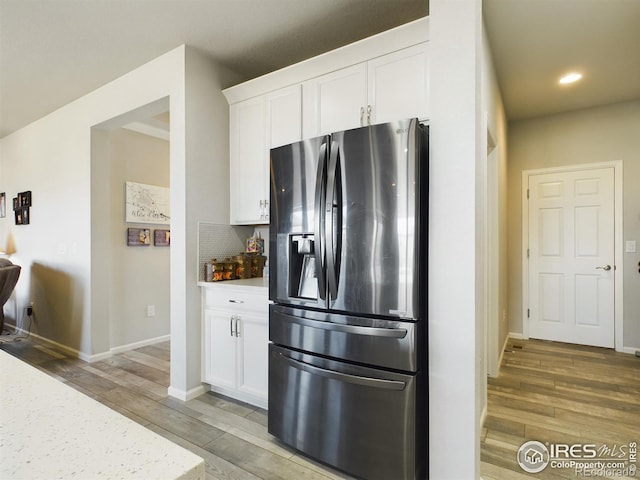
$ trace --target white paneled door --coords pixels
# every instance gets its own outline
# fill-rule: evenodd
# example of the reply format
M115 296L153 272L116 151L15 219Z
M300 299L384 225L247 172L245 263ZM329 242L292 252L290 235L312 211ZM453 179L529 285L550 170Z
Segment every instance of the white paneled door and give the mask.
M614 226L614 168L598 168L598 169L531 175L529 181L529 337L534 338L604 347L614 348Z

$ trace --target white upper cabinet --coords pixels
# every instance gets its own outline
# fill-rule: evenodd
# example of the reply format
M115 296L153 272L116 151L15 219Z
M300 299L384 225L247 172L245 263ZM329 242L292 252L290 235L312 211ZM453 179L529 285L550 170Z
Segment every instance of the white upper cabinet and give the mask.
M281 89L266 95L266 100L267 118L266 123L269 148L272 148L293 143L302 139L302 116L301 93L302 89L301 85L293 85L293 86Z
M429 115L428 89L429 75L429 18L425 17L398 27L229 88L223 91L230 105L230 224L269 224L269 149L309 138L362 126L416 117L424 121Z
M416 117L422 120L427 119L429 115L428 94L428 86L429 77L428 64L429 58L427 41L425 43L401 50L375 59L368 62L367 84L368 94L368 106L370 106L370 124L381 123Z
M423 119L428 118L428 67L427 42L375 58L369 61L314 78L303 83L303 137L307 138L372 124L416 117Z
M367 103L367 93L366 88L367 70L366 63L362 63L315 78L303 83L303 135L305 139L329 133L358 127L361 123L362 109Z
M265 213L264 201L268 198L267 182L268 172L265 154L267 150L266 135L265 97L257 97L234 104L230 106L230 218L232 224L245 224L268 223Z
M301 85L296 85L230 105L230 218L232 224L269 224L269 149L301 140L302 129L301 124Z

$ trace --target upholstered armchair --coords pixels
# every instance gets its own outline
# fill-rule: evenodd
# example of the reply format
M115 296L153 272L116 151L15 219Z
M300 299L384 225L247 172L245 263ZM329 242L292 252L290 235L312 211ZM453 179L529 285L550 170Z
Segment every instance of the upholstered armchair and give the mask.
M0 335L4 327L4 313L3 308L5 304L10 297L17 283L21 271L21 267L12 263L12 262L6 259L0 259Z

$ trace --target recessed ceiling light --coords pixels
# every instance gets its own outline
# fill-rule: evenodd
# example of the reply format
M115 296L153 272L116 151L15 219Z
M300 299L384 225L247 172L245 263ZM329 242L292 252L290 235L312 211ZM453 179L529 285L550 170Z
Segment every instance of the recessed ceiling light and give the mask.
M573 83L581 79L582 78L582 74L574 72L567 74L560 78L559 83L562 84L568 84Z

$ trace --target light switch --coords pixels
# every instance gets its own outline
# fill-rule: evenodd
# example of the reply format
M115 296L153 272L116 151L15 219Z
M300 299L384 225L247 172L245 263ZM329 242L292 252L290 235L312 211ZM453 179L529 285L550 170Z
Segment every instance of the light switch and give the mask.
M626 253L635 253L636 251L636 241L634 240L627 240L626 242L625 249Z

